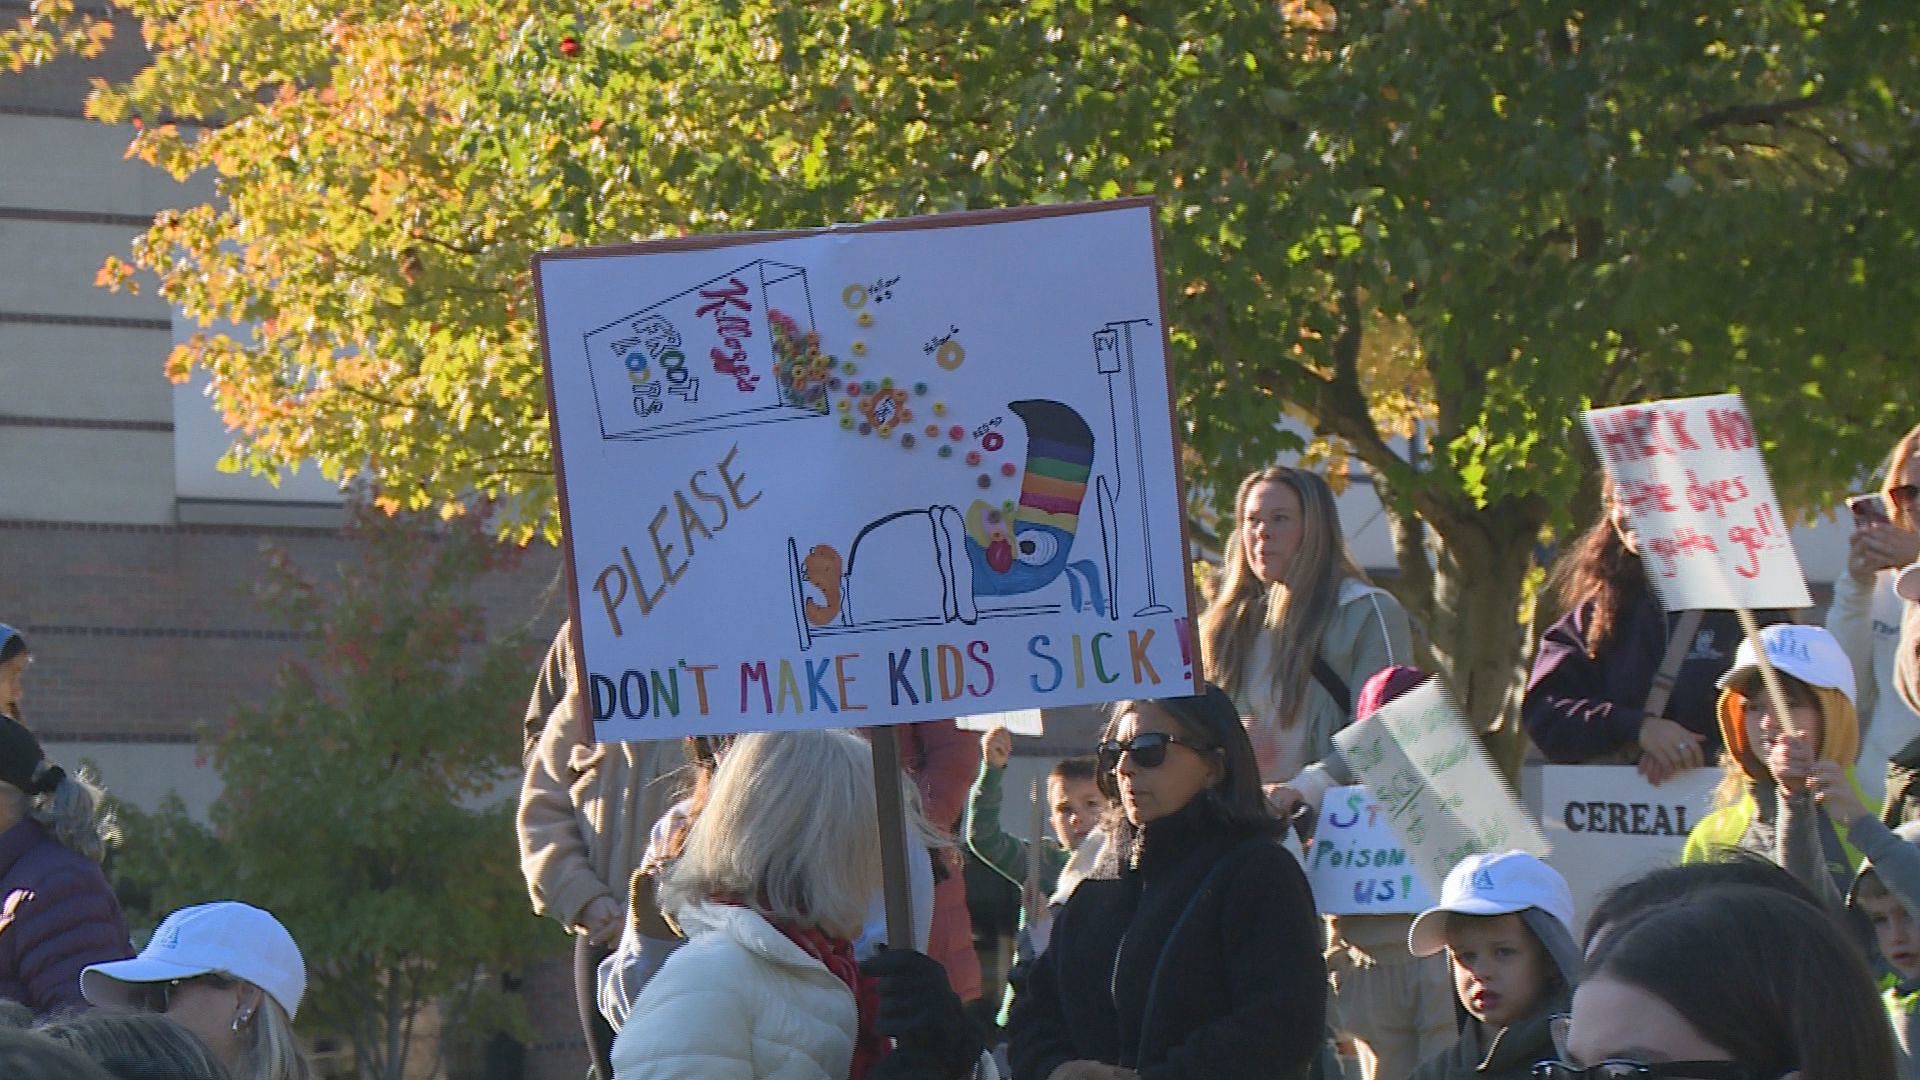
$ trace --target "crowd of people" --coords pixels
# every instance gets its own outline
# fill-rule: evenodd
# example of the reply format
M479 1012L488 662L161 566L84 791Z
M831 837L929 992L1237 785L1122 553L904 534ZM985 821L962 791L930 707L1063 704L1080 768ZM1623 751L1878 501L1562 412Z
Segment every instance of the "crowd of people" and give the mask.
M1632 765L1656 785L1695 768L1721 771L1712 812L1693 825L1680 863L1622 882L1600 898L1582 927L1567 880L1530 853L1485 851L1455 865L1429 911L1323 917L1286 836L1309 836L1327 791L1357 781L1333 735L1424 682L1408 613L1350 557L1332 491L1313 471L1268 467L1240 484L1217 586L1196 624L1200 693L1114 703L1096 743L1045 774L1043 835L1015 836L1001 821L1013 739L1002 729L975 736L947 720L900 726L901 773L878 784L862 732L795 731L648 743L594 741L564 627L542 667L527 709L517 838L532 907L575 935L574 980L590 1071L601 1080L693 1078L1123 1080L1127 1078L1337 1077L1349 1052L1363 1080L1670 1077L1826 1080L1920 1076L1920 474L1920 426L1899 440L1855 532L1823 626L1799 611L1761 613L1750 637L1729 613L1665 611L1648 578L1631 518L1613 501L1557 563L1549 601L1557 614L1535 649L1521 714L1535 757L1551 762ZM301 1080L313 1074L291 1026L307 983L298 946L272 914L233 900L172 913L137 953L100 861L110 833L97 788L49 760L23 718L26 637L0 625L0 1002L0 1071L10 1076L158 1076ZM967 858L1020 898L1010 973L982 968L967 905ZM889 925L878 806L898 781L912 923Z
M1557 563L1548 601L1557 614L1537 645L1521 711L1534 756L1553 763L1634 765L1654 785L1699 768L1720 770L1712 811L1693 826L1680 863L1618 884L1580 927L1567 881L1523 851L1487 852L1459 863L1426 913L1322 917L1284 835L1308 830L1327 791L1356 780L1332 735L1423 682L1408 613L1349 556L1331 489L1314 472L1277 466L1251 474L1236 492L1232 537L1195 637L1206 682L1197 696L1116 702L1091 755L1060 759L1044 777L1045 835L1014 836L1001 821L1012 738L1002 729L973 739L947 722L907 725L906 792L916 877L914 941L889 945L881 919L870 779L853 733L787 733L619 750L649 762L604 769L559 681L528 713L536 738L522 810L523 851L535 902L583 937L614 943L596 972L580 967L584 1031L611 1030L602 1077L1013 1077L1020 1080L1341 1075L1337 1048L1350 1048L1364 1080L1506 1077L1920 1077L1909 1034L1920 1000L1920 821L1920 742L1920 427L1896 444L1869 513L1857 513L1848 562L1823 627L1800 611L1761 612L1750 638L1731 612L1668 612L1651 586L1632 519L1613 501ZM581 874L644 828L596 808L638 800L632 777L681 773L685 797L653 825L643 858L599 870L575 896L625 898L624 925L542 883L558 857ZM962 891L961 850L1019 897L1011 969L1003 984L964 949L966 908L937 899L940 888ZM541 831L554 820L574 825L559 839ZM819 797L844 783L848 802Z

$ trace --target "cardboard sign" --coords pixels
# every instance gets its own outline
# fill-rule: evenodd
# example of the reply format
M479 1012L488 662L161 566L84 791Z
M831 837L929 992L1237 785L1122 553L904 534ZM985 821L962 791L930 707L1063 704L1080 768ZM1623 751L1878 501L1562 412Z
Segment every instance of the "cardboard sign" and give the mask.
M795 233L702 238L541 255L536 264L578 653L599 739L659 739L689 734L889 724L971 714L1194 692L1195 666L1184 636L1191 603L1151 200L953 215Z
M1357 776L1381 806L1388 823L1404 845L1413 871L1432 894L1439 894L1444 877L1458 861L1472 854L1519 849L1544 857L1549 849L1537 826L1517 802L1437 680L1432 679L1334 735L1334 740Z
M1650 783L1632 766L1544 765L1522 774L1531 804L1540 807L1540 822L1553 850L1545 860L1565 877L1576 901L1577 927L1583 927L1594 905L1609 888L1656 868L1679 863L1688 832L1710 812L1712 793L1722 774L1718 768L1692 768L1657 786Z
M1011 735L1044 736L1043 713L1038 709L1025 709L994 713L979 714L957 717L955 722L958 729L985 733L997 727L1005 727Z
M1812 601L1742 398L1729 394L1661 401L1588 411L1583 420L1619 503L1628 511L1650 577L1667 610L1803 608Z
M1415 914L1435 905L1433 897L1411 865L1405 848L1389 823L1386 812L1361 785L1334 787L1325 792L1306 867L1318 910L1324 914Z

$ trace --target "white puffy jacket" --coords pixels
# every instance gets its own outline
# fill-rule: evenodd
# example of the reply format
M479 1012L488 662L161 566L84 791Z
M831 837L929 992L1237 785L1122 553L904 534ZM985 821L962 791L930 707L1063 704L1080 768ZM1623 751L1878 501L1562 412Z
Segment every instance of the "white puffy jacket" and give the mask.
M857 1023L856 1005L848 988L756 912L735 906L701 902L674 913L688 937L647 984L611 1051L616 1080L844 1080L850 1068Z

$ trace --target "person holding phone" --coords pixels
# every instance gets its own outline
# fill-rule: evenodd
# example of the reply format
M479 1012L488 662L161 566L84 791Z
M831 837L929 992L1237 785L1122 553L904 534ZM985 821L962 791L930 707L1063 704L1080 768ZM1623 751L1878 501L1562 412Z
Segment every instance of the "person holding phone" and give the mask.
M1920 765L1920 717L1895 693L1894 680L1903 604L1893 586L1894 573L1920 557L1920 426L1916 426L1895 444L1886 464L1878 490L1848 499L1853 525L1846 572L1837 576L1825 624L1851 659L1859 692L1858 708L1863 731L1857 778L1867 795L1877 803L1887 795L1889 763L1911 748L1914 765Z

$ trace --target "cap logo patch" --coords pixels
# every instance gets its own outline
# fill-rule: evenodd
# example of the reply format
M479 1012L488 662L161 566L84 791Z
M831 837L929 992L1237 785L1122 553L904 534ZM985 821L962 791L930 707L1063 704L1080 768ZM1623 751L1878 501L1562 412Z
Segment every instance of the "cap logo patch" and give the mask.
M177 948L179 937L179 925L170 925L157 935L153 942L153 946L161 949L172 950Z
M1804 662L1811 662L1812 658L1806 639L1803 635L1790 633L1780 633L1768 645L1768 652L1772 657L1798 660Z
M1477 890L1485 890L1490 891L1497 888L1489 871L1485 869L1480 869L1473 872L1471 879L1472 887Z

